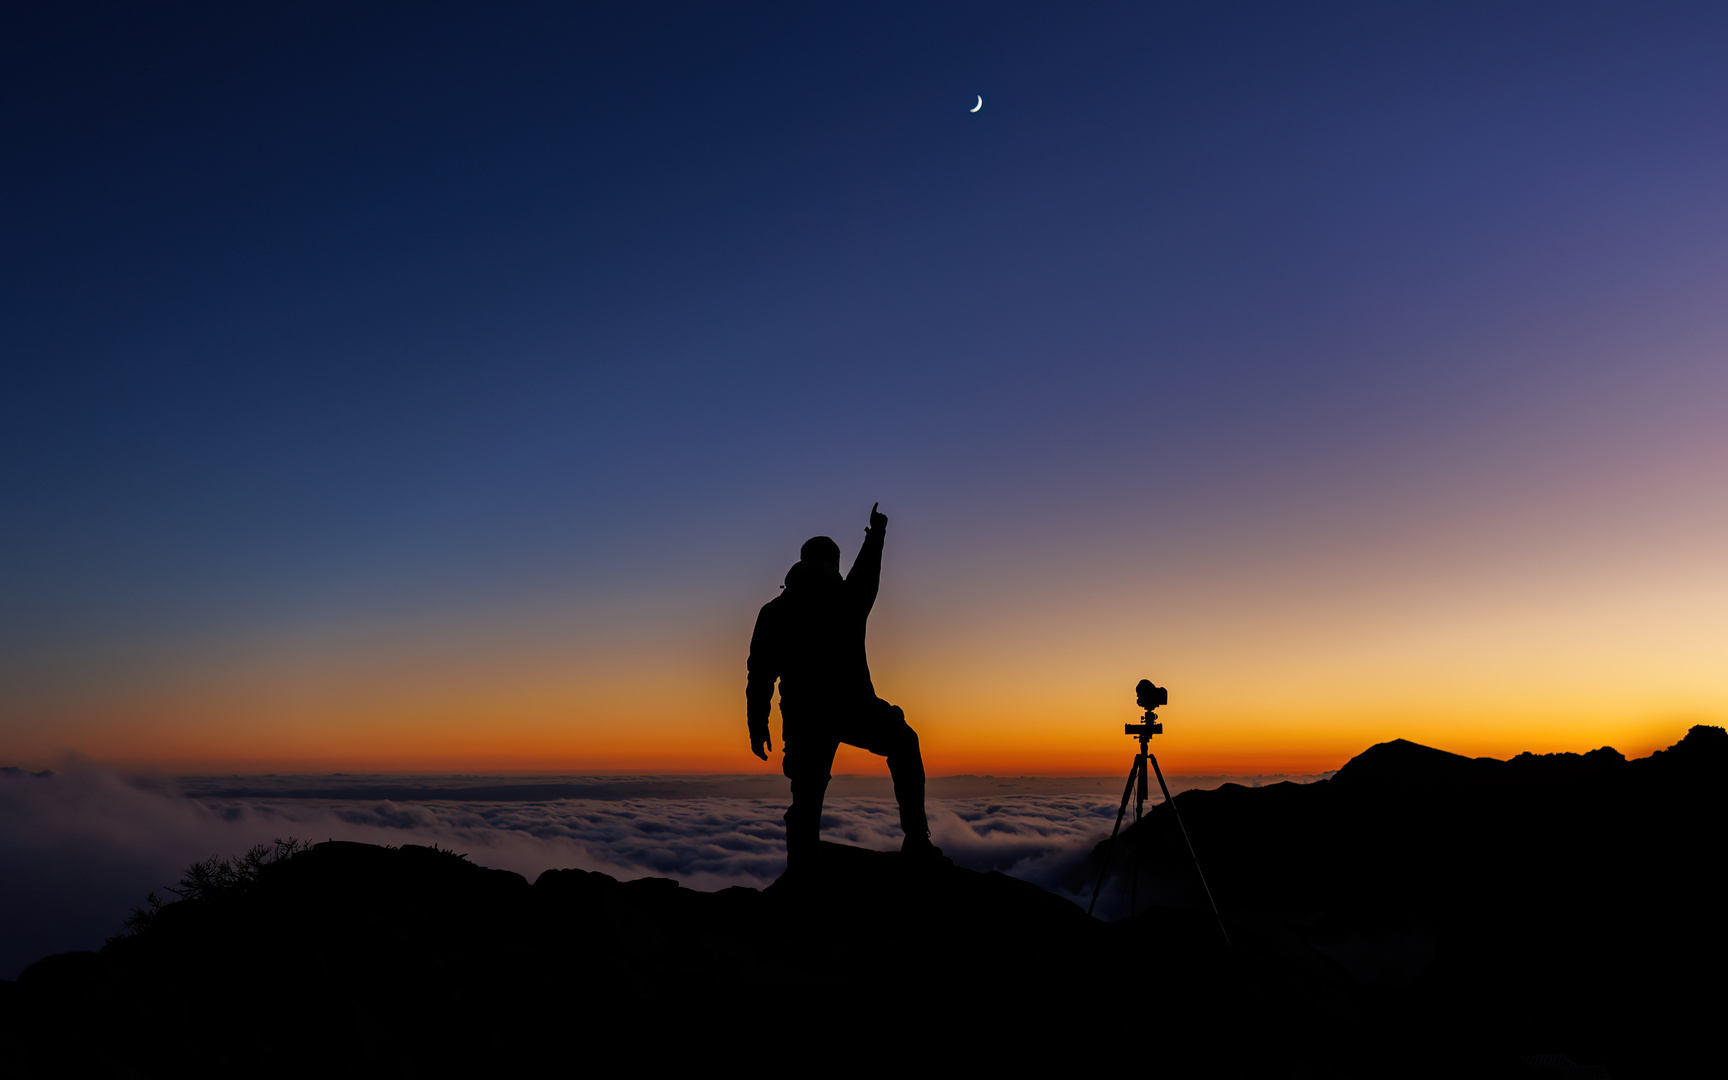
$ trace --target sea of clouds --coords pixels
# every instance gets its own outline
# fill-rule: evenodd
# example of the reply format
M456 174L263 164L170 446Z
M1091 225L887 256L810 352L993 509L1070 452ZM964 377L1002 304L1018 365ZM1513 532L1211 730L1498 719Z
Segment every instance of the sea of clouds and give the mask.
M130 778L87 764L56 772L0 771L0 978L15 978L28 963L54 952L99 948L147 894L175 883L189 864L215 856L230 857L278 838L435 845L465 854L476 863L519 872L531 881L548 868L579 867L625 879L662 875L701 890L767 886L784 870L784 780L777 777L655 778ZM1120 800L1120 780L963 777L932 781L929 807L933 839L963 868L1008 872L1084 904L1091 888L1088 854L1110 831ZM880 850L897 850L902 835L886 780L837 777L823 817L824 839ZM1215 786L1226 778L1172 778L1175 788Z

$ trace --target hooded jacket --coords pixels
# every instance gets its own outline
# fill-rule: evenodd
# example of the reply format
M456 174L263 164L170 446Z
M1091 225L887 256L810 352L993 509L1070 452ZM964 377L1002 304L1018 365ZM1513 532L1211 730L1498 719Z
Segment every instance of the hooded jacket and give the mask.
M767 727L775 681L780 681L782 719L790 710L806 716L811 711L857 706L876 699L865 648L866 623L879 589L884 529L870 529L846 578L802 561L790 568L783 593L760 608L748 657L747 716L751 727Z

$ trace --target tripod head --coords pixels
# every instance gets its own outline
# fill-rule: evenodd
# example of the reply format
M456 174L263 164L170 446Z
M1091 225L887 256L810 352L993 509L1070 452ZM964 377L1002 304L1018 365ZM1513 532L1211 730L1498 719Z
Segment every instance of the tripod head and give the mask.
M1143 679L1137 685L1137 704L1145 710L1142 723L1125 725L1125 734L1140 739L1143 747L1150 736L1163 733L1163 725L1159 721L1154 709L1168 705L1168 693L1166 688L1157 686L1149 680Z

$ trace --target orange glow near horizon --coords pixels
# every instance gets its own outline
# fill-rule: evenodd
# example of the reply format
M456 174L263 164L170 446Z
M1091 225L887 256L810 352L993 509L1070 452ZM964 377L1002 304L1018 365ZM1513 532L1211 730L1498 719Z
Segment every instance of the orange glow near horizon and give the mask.
M304 702L278 698L268 709L252 708L248 723L227 723L220 700L131 710L125 725L85 715L90 758L124 769L189 773L456 772L573 774L624 773L778 773L780 741L778 714L773 725L775 752L766 764L748 754L743 719L711 705L673 714L618 700L582 710L553 696L522 695L513 700L373 701L365 712L307 708ZM1468 756L1509 757L1520 752L1582 752L1607 744L1634 759L1678 741L1692 723L1721 722L1714 716L1673 711L1632 722L1612 710L1495 715L1479 709L1465 723L1439 710L1358 711L1213 709L1183 702L1160 712L1167 731L1152 744L1165 771L1175 776L1310 774L1336 769L1372 744L1402 738ZM1130 701L1069 702L1066 715L1034 705L1020 710L956 707L951 702L908 701L908 716L921 735L928 774L1125 776L1136 743L1121 731L1140 717ZM885 761L860 750L842 746L834 772L884 776ZM65 749L43 745L23 763L40 768L59 764Z
M1718 614L1728 603L1728 582L1713 563L1665 562L1645 578L1606 583L1563 567L1546 578L1502 572L1463 582L1400 584L1410 575L1342 572L1332 551L1249 573L1235 568L1171 585L1087 566L1084 577L1035 581L1029 567L932 565L911 582L887 584L871 624L870 651L878 688L919 731L929 774L1125 775L1134 749L1120 726L1138 720L1132 686L1144 676L1170 688L1158 758L1171 775L1311 774L1337 768L1372 744L1402 738L1473 757L1588 750L1608 745L1633 758L1675 743L1692 724L1728 721L1727 644ZM748 754L743 705L744 658L757 597L728 594L588 612L555 597L533 611L456 612L395 622L275 628L252 637L181 643L91 666L101 676L10 685L0 701L0 764L55 768L68 752L130 769L176 772L344 772L729 773L778 772ZM883 760L842 748L836 772L881 774ZM1009 600L991 587L996 579L1031 582Z

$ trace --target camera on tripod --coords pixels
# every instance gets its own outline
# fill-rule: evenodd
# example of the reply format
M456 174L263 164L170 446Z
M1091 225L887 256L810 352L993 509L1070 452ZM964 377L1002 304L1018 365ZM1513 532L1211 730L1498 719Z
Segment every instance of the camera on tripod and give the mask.
M1136 685L1137 704L1145 710L1144 723L1125 725L1125 734L1137 737L1146 737L1163 732L1163 725L1158 722L1154 710L1168 704L1168 692L1166 688L1157 686L1147 679L1143 679Z
M1131 768L1111 836L1087 912L1089 917L1095 908L1130 799L1135 797L1135 824L1142 820L1144 806L1149 796L1148 773L1156 776L1164 801L1179 828L1193 865L1227 946L1229 937L1177 808L1149 743L1151 737L1164 731L1154 710L1168 704L1168 691L1143 678L1136 686L1137 703L1144 711L1142 723L1125 725L1125 733L1139 739L1139 750ZM1137 870L1129 875L1134 889L1129 907L1130 915L1137 912L1138 874ZM1133 849L1137 856L1141 846L1137 844Z

